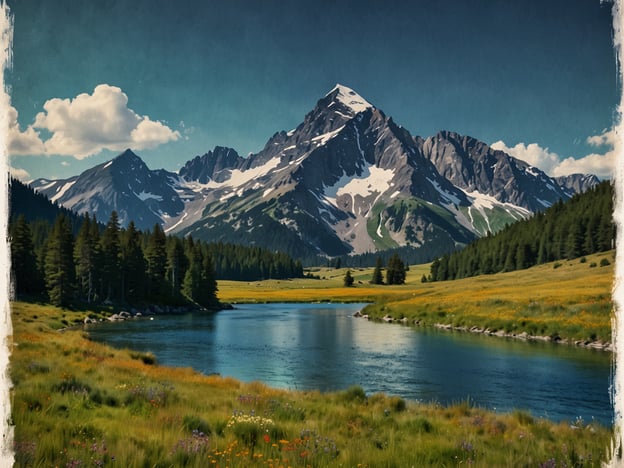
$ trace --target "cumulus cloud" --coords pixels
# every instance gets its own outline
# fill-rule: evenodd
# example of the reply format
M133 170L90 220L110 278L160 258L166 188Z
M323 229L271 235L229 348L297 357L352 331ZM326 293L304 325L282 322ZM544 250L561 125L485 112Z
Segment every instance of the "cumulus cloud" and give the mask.
M491 145L492 149L500 150L516 158L524 161L540 169L548 174L552 175L560 163L560 158L556 153L550 152L548 148L543 148L534 142L527 145L523 143L519 143L512 147L507 146L503 141L499 140Z
M22 133L16 125L16 132L10 135L9 146L10 154L38 154L71 156L77 159L82 159L98 153L104 149L119 151L129 148L139 150L154 147L180 138L180 133L171 129L161 122L152 120L147 116L141 116L128 107L128 97L120 88L106 84L96 86L92 94L84 93L72 99L49 99L43 106L43 112L38 113L33 124ZM48 139L42 140L38 131L44 130L51 135ZM15 122L17 125L17 114L15 110Z
M37 132L30 126L24 131L21 130L17 121L18 113L16 109L9 105L8 110L9 127L7 136L8 146L8 152L12 155L22 155L45 154L45 149L44 144Z
M9 170L11 176L22 181L26 181L30 180L31 176L30 175L26 170L19 168L10 167Z
M616 143L616 134L615 129L604 129L601 134L593 136L588 137L586 142L595 147L605 146L609 146L614 147Z
M608 148L604 153L592 153L579 158L568 157L564 158L553 152L534 143L529 144L519 143L511 147L507 146L503 141L497 141L490 146L494 149L503 151L508 154L524 161L540 169L549 175L555 177L579 173L591 173L603 178L609 178L613 177L616 161L616 153L615 148L616 140L615 129L605 129L601 134L588 137L586 141L590 145L601 148Z

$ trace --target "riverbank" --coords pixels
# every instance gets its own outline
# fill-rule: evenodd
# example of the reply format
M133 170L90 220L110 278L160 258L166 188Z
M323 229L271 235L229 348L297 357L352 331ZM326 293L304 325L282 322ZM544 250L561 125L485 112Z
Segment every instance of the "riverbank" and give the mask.
M563 339L557 335L553 336L531 335L524 331L519 333L509 332L502 330L492 330L488 328L481 328L477 326L470 327L462 326L454 326L450 324L438 323L434 323L433 327L437 329L457 332L481 334L494 337L514 339L524 341L536 341L549 342L557 344L572 345L577 347L612 352L614 351L612 343L598 340L593 341L589 340L585 341L567 339ZM411 323L405 317L399 320L389 315L385 315L382 319L377 321L388 323L399 323L403 325L419 327L421 323L418 319ZM370 319L370 317L359 312L354 317L362 317L366 319Z
M613 310L611 294L614 278L614 250L573 260L553 262L524 270L443 282L423 283L420 279L429 272L429 265L411 266L407 274L406 284L398 286L370 285L373 268L350 269L355 281L355 287L343 287L343 279L347 269L317 268L313 272L319 279L272 280L256 282L219 281L219 296L223 301L232 303L257 302L366 302L371 303L361 312L371 319L380 321L387 317L413 325L463 330L513 338L545 340L590 348L612 349L611 321Z
M13 303L12 310L14 336L11 356L12 418L15 428L16 466L174 466L437 466L467 464L475 466L538 466L542 464L599 466L607 458L612 432L591 421L576 420L558 424L535 418L523 410L507 414L497 414L473 407L468 401L449 406L413 403L388 395L366 395L359 386L328 394L275 390L258 383L243 383L226 377L202 375L192 370L159 366L150 355L128 350L117 350L88 340L81 331L57 332L66 322L79 324L90 312L73 312L42 305Z

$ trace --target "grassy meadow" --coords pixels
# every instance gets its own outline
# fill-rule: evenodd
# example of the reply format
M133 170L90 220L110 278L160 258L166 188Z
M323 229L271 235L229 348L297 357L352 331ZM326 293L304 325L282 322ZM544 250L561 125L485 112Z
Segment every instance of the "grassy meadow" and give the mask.
M17 302L13 304L13 348L11 357L12 397L12 420L15 425L15 448L16 466L64 467L95 466L150 467L191 466L243 467L248 466L338 466L353 467L458 466L465 463L475 466L570 466L599 466L607 457L611 431L584 420L558 424L536 419L523 411L500 415L476 408L465 402L449 407L409 403L400 398L378 394L367 396L359 386L328 394L275 390L258 383L242 383L229 378L202 375L192 370L159 366L152 355L114 349L88 340L82 330L58 331L64 320L78 323L88 312L69 312L49 306Z
M409 324L418 321L420 326L446 325L468 328L474 327L517 334L524 332L533 336L558 337L564 340L587 342L611 342L612 298L614 252L607 252L572 260L564 260L537 266L524 270L443 282L421 283L421 277L429 273L429 265L410 266L405 285L369 285L374 268L350 269L355 280L354 287L345 288L342 282L347 269L318 268L311 271L318 279L271 280L258 282L219 281L219 295L222 301L234 303L241 302L371 302L362 312L374 319L390 316L397 320L406 318Z
M153 355L116 349L90 341L81 326L60 330L81 323L87 315L98 318L106 312L65 310L42 304L14 302L12 306L13 335L10 374L14 385L12 392L12 421L15 426L15 467L44 467L118 466L123 467L242 467L253 466L276 467L384 467L443 466L518 467L599 466L608 459L613 430L582 420L557 423L535 418L520 409L509 414L494 414L463 401L450 406L410 402L387 394L366 395L359 386L332 393L275 390L257 382L245 383L226 377L201 375L193 370L160 366ZM577 260L541 266L524 271L441 283L420 283L427 266L411 267L406 286L373 286L368 283L373 269L352 270L356 287L344 288L341 281L346 270L318 269L312 272L322 278L250 283L219 281L219 297L224 302L313 301L350 301L375 302L366 310L378 317L389 315L421 320L421 324L448 323L531 330L531 323L538 323L537 333L557 332L561 336L610 339L612 265L598 266L603 257L613 263L613 252Z

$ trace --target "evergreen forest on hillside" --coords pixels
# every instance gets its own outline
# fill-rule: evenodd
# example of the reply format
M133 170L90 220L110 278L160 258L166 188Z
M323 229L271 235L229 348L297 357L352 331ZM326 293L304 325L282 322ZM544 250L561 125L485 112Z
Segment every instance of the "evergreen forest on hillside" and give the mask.
M270 252L263 249L223 244L211 244L195 240L190 236L183 238L166 235L158 224L149 232L140 232L131 221L126 229L121 227L115 211L104 228L94 219L85 214L76 235L73 228L74 220L60 210L52 226L44 220L28 222L23 214L11 219L9 230L12 257L11 272L15 293L19 295L46 295L52 304L65 306L78 303L95 303L110 302L137 305L147 303L169 305L188 305L189 301L205 308L216 308L220 306L217 296L217 279L255 280L273 278L302 277L303 273L302 265L284 254Z
M440 281L464 278L484 274L490 274L524 269L536 265L563 259L573 259L594 253L606 251L614 248L615 240L615 226L613 222L613 187L610 181L604 181L586 192L576 195L566 202L560 201L543 212L538 212L530 219L512 224L495 235L490 234L475 241L463 249L443 256L432 263L429 277L423 277L423 281Z

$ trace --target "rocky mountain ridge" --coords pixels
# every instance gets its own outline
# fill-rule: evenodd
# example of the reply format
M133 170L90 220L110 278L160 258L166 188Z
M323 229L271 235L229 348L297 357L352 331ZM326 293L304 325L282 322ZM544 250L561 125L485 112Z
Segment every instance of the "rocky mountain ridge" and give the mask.
M38 180L32 186L53 200L79 212L96 212L100 220L116 208L123 223L133 218L138 227L149 229L157 221L171 234L190 235L205 240L224 240L282 250L299 257L309 255L333 256L371 252L408 246L422 251L424 259L434 257L545 208L597 182L596 177L579 175L559 180L474 138L444 131L427 138L414 136L353 90L338 84L305 116L303 122L293 130L275 133L260 152L243 158L234 149L219 147L187 162L177 174L163 170L151 171L131 150L74 178L61 181Z

